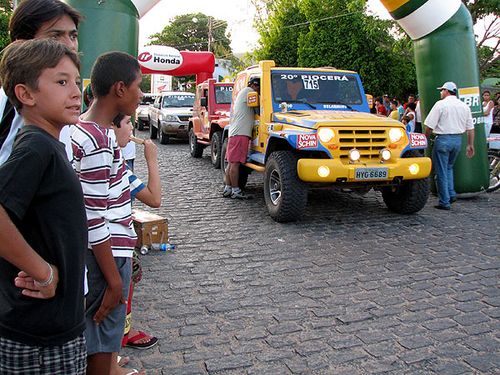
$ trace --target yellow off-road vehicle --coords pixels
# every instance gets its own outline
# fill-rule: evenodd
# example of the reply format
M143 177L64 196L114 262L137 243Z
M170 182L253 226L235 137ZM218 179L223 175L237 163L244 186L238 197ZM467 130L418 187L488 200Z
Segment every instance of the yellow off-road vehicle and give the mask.
M383 199L389 209L397 213L408 214L417 212L425 206L429 193L428 177L431 170L431 159L422 156L421 150L427 147L426 137L422 134L407 132L403 124L389 118L370 114L368 104L360 78L356 72L326 68L293 68L275 67L274 61L261 61L258 65L250 67L238 74L233 91L233 100L252 77L259 77L261 84L260 93L249 93L248 105L256 107L255 123L247 162L240 167L240 187L245 187L250 171L264 172L264 197L270 216L278 222L294 221L301 217L307 203L308 186L326 186L353 191L365 192L373 188L382 192ZM227 145L227 126L224 135L224 141ZM222 156L223 169L227 162Z

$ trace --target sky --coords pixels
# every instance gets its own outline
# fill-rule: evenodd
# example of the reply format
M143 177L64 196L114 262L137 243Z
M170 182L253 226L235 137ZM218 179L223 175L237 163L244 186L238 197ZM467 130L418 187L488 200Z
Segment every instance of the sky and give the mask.
M231 34L233 53L242 53L251 51L256 45L259 37L257 32L253 28L253 19L255 12L250 0L186 0L182 1L162 0L140 19L139 24L139 46L147 45L149 36L162 30L175 16L180 15L200 12L228 22L228 30ZM369 9L380 17L386 19L390 18L388 13L379 0L368 0L368 5Z

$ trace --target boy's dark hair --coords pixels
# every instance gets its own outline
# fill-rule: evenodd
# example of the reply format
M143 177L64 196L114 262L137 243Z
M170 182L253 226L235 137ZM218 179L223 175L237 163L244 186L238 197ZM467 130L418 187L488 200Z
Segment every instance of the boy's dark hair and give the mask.
M121 81L128 87L133 81L137 79L140 74L140 66L136 58L126 53L115 51L103 54L98 57L92 69L91 76L91 87L95 98L104 97L109 94L111 87L116 83Z
M53 68L58 64L63 57L68 56L78 69L80 69L80 63L78 55L68 47L61 43L51 39L32 39L24 41L16 41L5 48L0 64L0 83L11 102L18 110L22 108L21 102L17 98L14 90L17 84L24 84L36 91L38 88L38 80L44 69Z
M43 23L61 18L62 16L67 15L71 18L77 27L82 18L81 14L69 5L57 0L24 0L17 6L12 15L9 23L10 41L33 39Z
M113 125L117 127L117 128L121 128L121 122L125 116L126 115L119 113L113 120Z
M392 104L396 106L398 106L398 104L397 100L392 100L391 103Z
M414 102L410 103L408 103L408 107L413 111L417 110L416 109L416 103Z

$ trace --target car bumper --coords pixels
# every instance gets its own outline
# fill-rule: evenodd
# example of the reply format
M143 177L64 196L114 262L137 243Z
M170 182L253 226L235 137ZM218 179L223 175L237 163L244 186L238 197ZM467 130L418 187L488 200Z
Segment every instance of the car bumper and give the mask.
M188 137L188 123L187 121L185 122L162 122L162 130L165 134L179 138L183 138L187 139Z
M298 177L303 181L308 182L323 182L328 183L339 182L362 183L392 181L395 179L412 180L425 178L430 175L432 163L430 158L426 157L420 157L416 158L402 158L393 162L379 163L361 163L345 164L338 159L299 159L297 166ZM385 177L378 177L383 174Z

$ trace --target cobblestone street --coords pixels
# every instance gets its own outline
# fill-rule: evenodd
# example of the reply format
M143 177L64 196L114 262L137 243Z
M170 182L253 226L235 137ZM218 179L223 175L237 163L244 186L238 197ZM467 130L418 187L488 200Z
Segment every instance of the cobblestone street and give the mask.
M321 190L310 190L307 209L301 222L278 224L268 216L262 191L262 175L254 173L249 178L248 191L256 196L247 202L222 198L222 174L211 166L208 148L201 159L191 158L187 143L175 142L158 146L163 195L162 208L154 211L168 218L170 239L178 248L173 252L153 252L141 257L144 271L143 280L136 286L133 326L158 336L160 345L148 350L123 350L131 358L133 367L146 369L148 374L347 374L498 374L500 366L500 268L498 222L500 207L500 193L482 194L474 198L458 200L449 212L433 209L438 200L432 195L424 210L415 215L403 216L388 212L380 193L371 192L364 196ZM137 146L136 174L146 180L142 146ZM149 137L146 131L137 133L142 138Z

